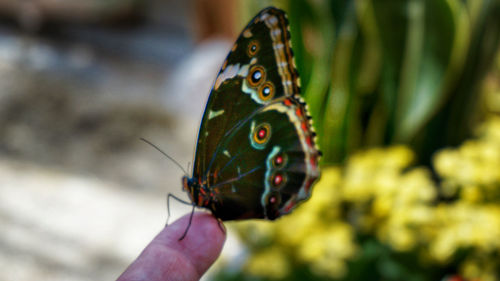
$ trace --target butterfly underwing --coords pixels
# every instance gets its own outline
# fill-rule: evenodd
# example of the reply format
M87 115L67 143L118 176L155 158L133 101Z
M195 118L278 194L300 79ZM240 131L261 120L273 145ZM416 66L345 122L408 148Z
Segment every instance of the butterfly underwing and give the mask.
M292 51L287 17L284 11L270 6L258 13L242 31L223 64L210 93L199 130L192 177L182 177L183 189L188 192L193 205L209 209L220 220L236 220L261 218L273 220L292 211L299 203L309 198L313 184L320 176L318 164L320 153L316 145L315 135L305 102L300 98L300 82Z

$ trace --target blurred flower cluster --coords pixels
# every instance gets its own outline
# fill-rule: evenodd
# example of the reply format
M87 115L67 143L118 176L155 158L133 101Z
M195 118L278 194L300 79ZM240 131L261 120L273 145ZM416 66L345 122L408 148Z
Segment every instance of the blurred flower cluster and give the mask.
M500 263L497 257L500 251L500 117L493 115L480 129L480 138L467 141L457 149L446 149L437 154L434 160L434 167L443 180L440 185L443 195L454 200L451 204L440 203L434 212L435 228L440 230L432 236L430 252L435 259L443 262L449 260L457 249L469 249L470 253L463 264L462 269L465 276L481 276L481 280L498 280L500 275L495 275L492 271L499 268Z
M323 155L321 180L315 185L311 198L291 213L273 222L248 222L232 225L248 249L248 258L235 274L221 274L217 280L383 280L387 281L460 280L480 281L500 280L500 36L500 1L437 0L429 1L327 1L286 1L288 10L294 49L306 100L312 115Z
M479 280L498 280L500 276L496 270L500 265L497 257L500 251L500 118L492 117L482 128L479 138L466 142L456 149L439 150L434 159L437 181L434 180L430 170L422 167L410 167L416 155L406 146L395 146L384 149L371 149L352 155L344 168L333 167L324 170L320 182L316 185L311 199L291 214L273 222L249 222L237 225L237 230L251 251L250 258L244 267L247 273L269 279L289 279L296 269L303 268L313 275L343 280L354 260L359 258L373 239L397 253L413 253L416 257L414 267L423 269L431 264L437 267L452 266L464 277ZM467 252L466 258L460 255L463 251Z
M238 225L237 229L246 243L251 249L255 251L245 267L247 271L256 275L280 279L286 278L296 264L310 264L312 270L318 273L336 277L342 276L347 270L345 261L355 255L357 248L354 239L354 230L347 222L342 220L341 207L341 198L337 195L340 191L342 178L339 169L329 169L323 173L323 178L315 187L314 194L309 201L292 213L274 222L248 222Z
M467 140L457 147L441 149L435 152L431 167L415 166L417 155L408 146L398 145L363 150L348 157L345 165L323 168L321 180L315 185L312 197L292 213L273 222L263 221L250 221L233 226L249 250L249 257L242 269L243 278L250 276L259 280L298 280L305 279L366 280L380 278L384 280L472 280L491 281L500 279L500 117L491 105L500 104L500 79L485 81L489 108L486 120L477 128L475 137ZM374 262L377 269L370 268ZM455 276L450 279L444 276ZM496 69L500 70L500 62Z

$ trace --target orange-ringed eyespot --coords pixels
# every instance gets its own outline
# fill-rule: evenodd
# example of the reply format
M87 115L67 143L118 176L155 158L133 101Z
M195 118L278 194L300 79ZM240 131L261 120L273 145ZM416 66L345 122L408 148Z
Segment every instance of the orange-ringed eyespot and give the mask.
M252 57L259 51L260 47L260 46L257 40L253 40L249 43L247 51L249 56Z
M259 88L259 96L261 100L266 101L270 99L274 96L274 87L272 83L273 82L267 81Z
M287 160L287 156L284 154L278 154L272 159L272 163L275 169L276 168L281 168L285 165Z
M266 200L270 205L277 205L281 203L281 197L279 193L275 191L273 192L272 192L265 197L267 197Z
M273 175L271 178L271 182L273 187L278 188L279 188L285 184L286 180L286 175L279 172L278 172L274 174Z
M255 87L261 84L265 79L265 71L263 67L256 65L254 65L250 70L247 80L250 85L250 86Z
M270 125L266 123L262 123L254 129L254 133L253 138L254 142L258 144L263 144L268 141L269 137L270 137L271 129Z

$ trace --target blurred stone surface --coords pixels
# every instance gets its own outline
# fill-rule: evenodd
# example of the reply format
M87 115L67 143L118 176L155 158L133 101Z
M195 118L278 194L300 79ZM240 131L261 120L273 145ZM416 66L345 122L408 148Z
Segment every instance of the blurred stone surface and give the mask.
M84 45L66 48L37 38L25 38L10 34L2 34L0 44L0 226L0 280L114 280L164 225L166 218L166 196L170 191L182 197L180 179L183 173L158 152L138 139L144 137L154 142L185 165L192 160L192 147L197 127L179 127L176 122L183 116L173 116L162 106L161 97L164 93L165 70L157 73L158 67L132 62L113 60ZM191 209L174 203L171 209L174 219Z
M170 192L185 199L180 182L183 172L157 151L139 140L141 136L154 143L186 167L192 160L198 127L208 93L219 68L230 47L227 41L207 41L195 48L182 46L187 43L181 40L176 43L185 53L175 59L176 65L165 65L118 54L111 55L87 42L64 44L42 38L20 35L0 28L0 229L0 280L114 280L163 226L167 215L166 196ZM171 211L174 219L190 211L190 207L172 201ZM234 239L230 239L223 252L232 252L239 245Z
M131 189L125 190L122 186L93 177L73 175L58 170L27 163L1 159L0 164L0 224L2 228L0 235L0 280L113 280L163 226L165 215L165 204L153 194Z
M187 198L181 187L182 171L160 153L139 139L145 137L186 167L193 159L198 127L207 97L218 70L230 47L230 43L222 40L208 40L196 46L188 33L190 27L185 17L188 2L151 1L151 23L131 28L123 28L63 25L48 33L26 33L0 23L0 229L0 280L114 280L163 226L167 217L166 194L172 193L182 198ZM188 212L191 208L174 201L170 207L173 220ZM224 250L231 258L239 244L231 237ZM0 9L8 1L0 0Z
M2 136L0 143L0 153L11 157L64 168L71 172L81 172L94 174L132 186L160 191L169 185L179 186L181 171L175 169L175 181L159 180L166 175L161 171L171 166L169 162L156 151L138 139L144 136L164 148L171 147L181 155L172 155L183 163L191 162L192 148L174 132L183 129L175 124L184 117L170 115L159 101L164 94L165 71L157 72L160 68L132 62L109 60L89 48L83 47L65 48L35 40L28 40L4 35L5 41L0 41L0 129ZM193 126L191 135L195 135L196 130Z
M0 14L17 20L23 26L27 28L35 27L45 21L58 21L76 23L91 23L121 20L136 16L141 13L144 13L144 9L141 9L141 3L145 1L135 0L107 1L99 0L67 0L63 1L45 0L0 0Z

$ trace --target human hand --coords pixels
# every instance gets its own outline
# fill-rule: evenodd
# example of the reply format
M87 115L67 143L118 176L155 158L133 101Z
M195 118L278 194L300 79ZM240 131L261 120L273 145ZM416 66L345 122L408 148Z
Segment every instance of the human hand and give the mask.
M189 214L183 217L163 229L150 243L133 263L122 274L117 281L137 281L141 280L160 281L171 281L175 280L184 281L199 280L206 271L215 261L220 254L226 237L225 233L220 228L217 221L212 215L205 213L195 213L189 230L186 236L183 240L179 241L187 226L189 219Z

